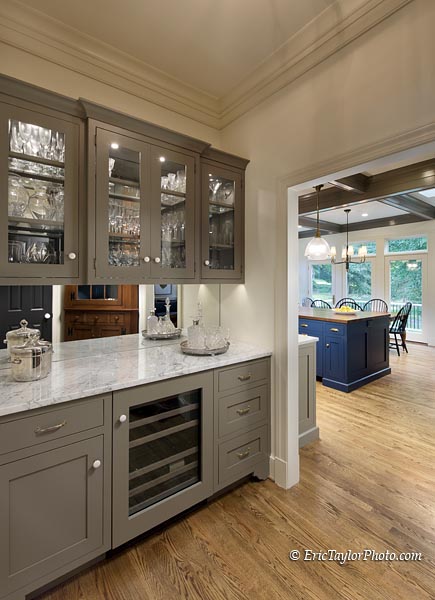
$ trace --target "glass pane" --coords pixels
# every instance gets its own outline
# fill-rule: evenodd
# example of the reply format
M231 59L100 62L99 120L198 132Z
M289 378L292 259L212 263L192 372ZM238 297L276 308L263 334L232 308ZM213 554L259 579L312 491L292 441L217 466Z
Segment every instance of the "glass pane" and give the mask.
M327 302L331 305L333 304L332 293L332 266L329 262L324 264L311 264L311 297L315 300L319 299Z
M390 312L397 313L406 302L412 302L412 307L406 328L417 331L422 331L422 260L390 260Z
M81 300L89 300L91 296L91 286L89 285L79 285L78 288L78 299Z
M354 250L354 255L358 256L358 252L361 247L364 246L366 247L368 256L375 256L376 254L376 242L372 241L367 241L363 242L358 242L356 243L352 242L351 245L353 246Z
M110 265L117 266L139 266L140 230L140 167L141 157L140 153L126 148L120 148L118 144L113 143L109 150L109 202L108 209L109 247L108 260Z
M186 185L187 169L186 165L180 164L166 159L162 156L160 161L161 167L161 266L175 269L182 268L186 268L186 248L185 244L186 234L185 227L186 229Z
M234 270L234 215L235 193L235 181L216 176L209 174L209 259L210 263L209 268L230 270Z
M105 298L108 300L117 300L118 298L118 286L114 285L106 285L105 288Z
M8 262L27 263L64 264L64 168L65 134L36 125L10 119L9 123L8 194Z
M347 273L347 295L353 299L359 304L363 304L371 299L372 295L371 291L372 287L372 264L369 262L358 264L352 262L349 266L349 270Z
M104 300L104 285L93 285L92 288L92 299L95 300Z
M200 437L200 414L201 390L196 390L136 407L130 409L129 458L129 515L132 515L200 481L201 470L199 445Z
M387 252L405 252L414 251L427 250L427 237L423 236L421 237L414 237L398 239L388 240L387 243Z

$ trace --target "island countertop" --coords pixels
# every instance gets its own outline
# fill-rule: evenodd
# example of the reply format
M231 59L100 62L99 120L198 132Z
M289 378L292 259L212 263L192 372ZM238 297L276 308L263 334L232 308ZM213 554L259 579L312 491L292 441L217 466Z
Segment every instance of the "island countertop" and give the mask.
M390 317L389 313L374 312L364 311L360 311L355 314L345 314L347 313L340 314L336 313L331 309L300 307L299 308L299 317L301 318L346 324L352 322L363 320L381 318Z
M118 390L235 364L270 356L271 352L267 349L236 341L232 341L227 353L215 356L192 356L181 353L180 339L161 342L145 341L139 333L119 337L69 342L54 345L53 365L50 375L45 379L29 382L15 382L12 377L5 350L0 351L2 366L0 373L0 416L21 412Z

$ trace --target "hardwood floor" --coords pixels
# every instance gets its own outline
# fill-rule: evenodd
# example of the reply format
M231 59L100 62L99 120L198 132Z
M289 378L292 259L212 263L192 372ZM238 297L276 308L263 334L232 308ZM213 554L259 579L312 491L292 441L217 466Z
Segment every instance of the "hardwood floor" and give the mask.
M42 596L39 600L214 600L247 599L252 600L327 599L375 600L380 599L435 599L435 349L410 344L409 354L398 357L391 351L392 374L348 395L318 385L318 419L322 439L301 450L301 483L286 492L271 482L250 482L170 525L158 533L136 542L107 560ZM379 552L422 552L422 562L376 562L350 561L341 566L338 562L291 562L287 556L291 549L319 551L330 549L360 551L370 547Z

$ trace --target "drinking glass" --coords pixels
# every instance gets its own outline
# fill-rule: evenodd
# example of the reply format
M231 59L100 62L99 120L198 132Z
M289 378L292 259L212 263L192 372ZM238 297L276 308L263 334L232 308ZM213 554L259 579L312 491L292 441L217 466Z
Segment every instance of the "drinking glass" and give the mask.
M32 130L32 125L27 123L19 122L19 133L21 138L25 143L29 142L31 136Z
M51 140L51 131L50 129L42 128L42 126L39 130L39 134L41 149L41 155L46 158L48 157L49 147Z
M60 162L64 162L64 151L65 145L64 134L60 133L61 132L56 132L56 159Z
M34 219L46 219L48 214L50 211L50 206L46 191L40 188L37 192L30 196L28 205L31 214Z
M113 176L112 175L112 173L115 163L115 159L113 158L109 158L109 177Z
M23 141L19 133L19 127L17 122L13 121L11 126L10 137L10 150L13 152L23 152Z
M40 128L36 126L32 126L31 128L30 143L31 150L31 154L35 156L39 156L41 147L40 140Z
M174 173L168 173L167 178L168 176L168 186L170 190L174 190L176 186L175 187L176 174Z

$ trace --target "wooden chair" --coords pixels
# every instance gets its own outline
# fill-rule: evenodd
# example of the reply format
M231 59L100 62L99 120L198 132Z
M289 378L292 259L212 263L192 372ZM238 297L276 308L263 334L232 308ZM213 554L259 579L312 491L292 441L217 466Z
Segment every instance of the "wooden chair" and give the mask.
M405 334L406 334L406 327L409 315L412 307L412 303L407 302L399 311L395 317L391 325L389 330L390 336L394 336L394 341L390 340L389 348L396 348L397 353L400 357L400 352L398 338L399 335L401 339L401 345L404 350L408 353Z
M363 311L363 309L354 299L350 298L343 298L336 303L335 308L340 308L344 306L351 308L355 310Z
M383 312L387 313L388 311L388 305L384 300L380 299L371 299L364 304L363 309L364 311L375 312Z
M311 304L311 307L321 308L325 308L330 309L332 308L330 304L328 302L318 299L320 300L313 300Z
M309 297L304 297L301 304L302 307L311 307L312 305L313 299Z

